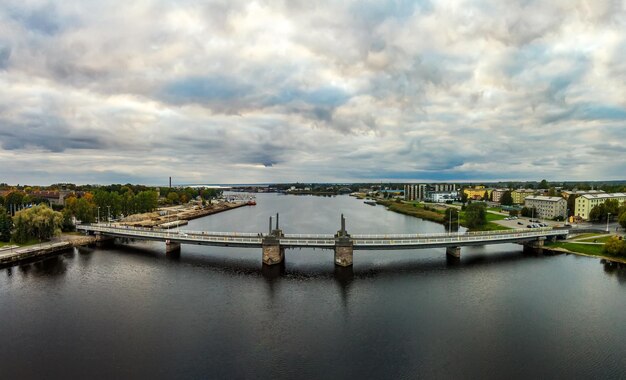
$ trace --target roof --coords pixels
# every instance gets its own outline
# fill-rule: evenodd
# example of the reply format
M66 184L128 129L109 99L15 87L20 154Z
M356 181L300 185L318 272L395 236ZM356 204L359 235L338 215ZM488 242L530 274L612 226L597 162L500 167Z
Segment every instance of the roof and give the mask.
M561 197L555 196L556 197L546 196L529 196L524 199L526 200L530 200L545 201L554 202L565 201L565 199Z
M533 193L536 191L532 189L515 189L517 190L513 190L513 192L524 193Z
M607 199L619 197L626 197L626 193L598 193L596 194L585 194L580 196L587 199Z

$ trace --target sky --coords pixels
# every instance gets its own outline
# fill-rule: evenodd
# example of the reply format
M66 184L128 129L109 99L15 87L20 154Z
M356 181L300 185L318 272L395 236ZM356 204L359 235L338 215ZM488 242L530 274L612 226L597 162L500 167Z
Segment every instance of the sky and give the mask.
M485 1L296 1L142 1L69 1L3 0L0 4L0 182L43 185L57 182L166 184L170 175L175 183L372 182L539 180L599 180L626 179L626 0Z

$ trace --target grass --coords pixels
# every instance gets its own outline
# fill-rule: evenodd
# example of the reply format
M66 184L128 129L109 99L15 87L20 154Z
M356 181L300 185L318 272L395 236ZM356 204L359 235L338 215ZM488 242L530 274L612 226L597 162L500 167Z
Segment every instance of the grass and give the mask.
M424 209L424 205L417 203L400 203L393 201L379 201L377 202L388 207L392 211L415 217L440 223L443 223L445 219L445 213L434 210L429 208L428 210Z
M548 247L563 248L568 250L574 252L597 256L608 256L603 251L603 245L579 244L567 242L547 242L544 244Z
M585 238L581 239L576 238L576 240L584 241L585 242L590 242L605 243L612 237L617 235L602 235L604 236L598 235L598 237L589 238Z
M501 208L499 207L488 207L486 210L488 211L501 212Z
M392 211L419 218L444 224L447 210L434 210L431 205L426 205L430 208L428 210L424 209L424 204L416 202L406 202L400 203L393 201L378 201L378 203L387 206ZM509 228L493 222L494 221L503 219L507 216L487 213L487 224L477 229L472 229L472 231L485 231L508 230ZM460 225L465 226L464 212L460 212Z
M22 244L15 243L11 241L12 242L0 242L0 247L14 245L16 245L20 247L30 246L34 245L39 244L39 240L35 239L32 239ZM42 241L42 243L43 243L47 241Z
M504 215L490 213L486 213L486 218L488 222L490 222L498 220L503 220L508 217Z
M585 240L587 239L605 235L606 234L592 233L585 233L583 234L578 235L573 239L581 240Z

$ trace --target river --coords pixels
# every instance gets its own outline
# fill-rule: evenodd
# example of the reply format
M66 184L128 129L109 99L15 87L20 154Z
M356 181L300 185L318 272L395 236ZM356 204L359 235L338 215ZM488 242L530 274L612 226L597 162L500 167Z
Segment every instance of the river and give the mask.
M622 378L626 377L626 269L590 258L571 255L523 254L521 246L512 244L463 248L460 261L448 261L443 249L400 251L355 251L353 268L334 268L332 250L287 250L284 267L261 268L261 249L203 247L183 245L180 257L166 257L163 242L137 242L102 248L84 247L31 264L0 269L0 378L302 378L334 379L339 378ZM186 230L266 232L269 217L279 211L281 227L286 233L333 233L340 228L340 213L346 214L348 233L395 233L444 232L443 226L392 212L347 196L325 197L258 194L257 204L191 221Z

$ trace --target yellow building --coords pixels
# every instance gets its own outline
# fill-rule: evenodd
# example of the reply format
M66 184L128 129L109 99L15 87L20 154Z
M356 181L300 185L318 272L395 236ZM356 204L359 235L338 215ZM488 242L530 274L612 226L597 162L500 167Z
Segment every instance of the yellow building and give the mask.
M588 221L590 212L594 206L601 204L610 199L616 199L621 206L626 200L626 193L601 193L597 194L586 194L579 196L576 200L575 206L575 210L574 214L579 217Z
M485 186L476 186L472 188L468 187L463 189L463 193L466 194L468 199L478 200L481 199L485 196L485 192L487 192L489 198L493 189L486 189Z
M518 189L511 192L512 199L514 204L524 204L524 201L526 197L534 195L535 190L529 189Z

